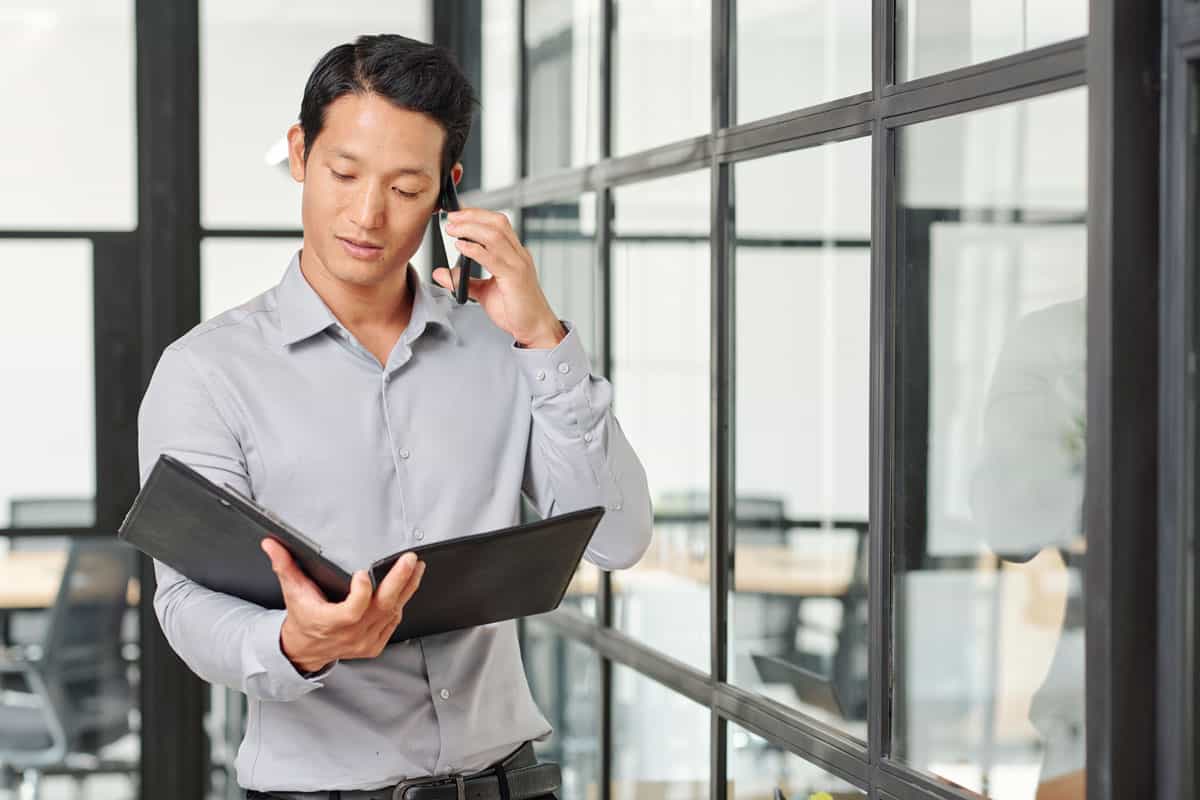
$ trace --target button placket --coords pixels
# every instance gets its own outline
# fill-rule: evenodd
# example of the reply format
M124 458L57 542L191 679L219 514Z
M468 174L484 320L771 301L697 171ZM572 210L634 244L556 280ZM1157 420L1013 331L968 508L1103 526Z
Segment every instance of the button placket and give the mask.
M381 372L381 402L388 439L388 448L392 456L397 483L397 495L400 505L402 530L408 528L407 515L407 505L404 495L404 471L400 460L408 456L400 456L395 445L395 438L391 423L390 411L387 396L387 388L391 373L386 369Z

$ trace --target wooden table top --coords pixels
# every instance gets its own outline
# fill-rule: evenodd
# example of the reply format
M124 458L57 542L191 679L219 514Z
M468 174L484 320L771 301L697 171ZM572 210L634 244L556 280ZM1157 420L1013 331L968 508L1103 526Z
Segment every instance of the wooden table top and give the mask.
M735 553L734 588L736 592L800 597L839 596L845 593L851 582L855 565L852 555L800 553L784 546L756 546L740 546ZM613 592L632 591L653 585L667 586L680 580L702 585L709 584L710 560L707 556L699 560L682 554L668 562L648 556L633 569L613 572ZM569 595L596 592L598 570L586 562L577 574L568 590Z
M56 600L67 558L66 550L16 551L0 555L0 611L36 610L50 608ZM131 606L138 603L138 580L130 580L127 600Z

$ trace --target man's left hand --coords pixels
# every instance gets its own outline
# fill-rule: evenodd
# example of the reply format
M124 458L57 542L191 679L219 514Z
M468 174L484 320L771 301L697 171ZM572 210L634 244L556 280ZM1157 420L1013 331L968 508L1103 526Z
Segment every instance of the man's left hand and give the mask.
M520 242L508 219L503 213L477 208L467 208L449 213L446 232L455 238L455 246L465 256L473 259L490 272L491 278L470 278L468 294L480 304L493 322L508 333L523 347L551 349L567 335L540 288L533 259L529 252ZM433 277L438 284L449 289L460 280L459 268L448 269L443 267L434 271Z

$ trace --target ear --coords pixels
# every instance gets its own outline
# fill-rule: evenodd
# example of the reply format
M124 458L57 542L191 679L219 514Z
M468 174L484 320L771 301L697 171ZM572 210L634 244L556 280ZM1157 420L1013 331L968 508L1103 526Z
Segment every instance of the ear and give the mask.
M304 134L300 124L296 123L287 130L288 151L289 171L295 181L303 183L305 179L306 167L304 160Z
M460 182L464 172L461 162L456 162L451 171L451 177L456 187Z

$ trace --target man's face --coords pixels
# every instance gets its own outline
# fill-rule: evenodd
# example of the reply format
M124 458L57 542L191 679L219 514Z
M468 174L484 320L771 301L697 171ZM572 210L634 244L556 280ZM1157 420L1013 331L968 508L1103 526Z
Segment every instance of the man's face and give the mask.
M298 124L289 129L289 166L294 179L303 182L302 217L306 253L311 253L334 279L365 287L377 285L404 268L418 248L438 198L440 162L445 133L439 124L423 113L399 108L376 94L346 94L327 106L324 128L316 138L306 165L303 160L304 136ZM456 164L453 177L458 178L462 167Z

